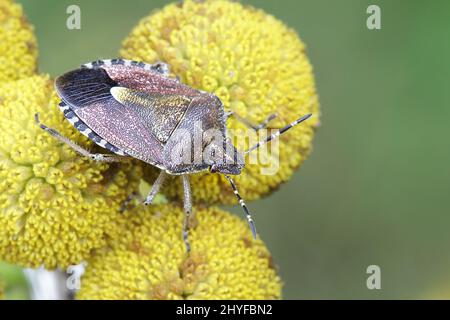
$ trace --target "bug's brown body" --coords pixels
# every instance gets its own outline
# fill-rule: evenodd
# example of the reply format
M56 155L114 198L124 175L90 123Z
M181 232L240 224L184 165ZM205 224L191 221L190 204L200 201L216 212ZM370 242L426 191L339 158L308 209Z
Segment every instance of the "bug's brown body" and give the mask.
M181 83L177 79L169 78L166 73L144 67L148 65L127 65L123 64L103 64L89 68L81 68L67 73L56 79L56 88L63 101L76 116L82 122L97 135L119 150L119 154L125 154L151 164L173 175L192 173L206 170L214 164L195 157L200 152L202 153L213 144L218 144L216 150L224 149L221 144L226 138L225 115L223 105L215 95L194 89ZM202 141L201 150L190 150L190 145L182 145L186 139L185 133L193 133L195 124L200 124L203 133L213 128L222 135L222 141L210 140Z
M192 210L191 195L188 175L197 172L205 170L224 174L231 184L232 189L244 211L254 237L256 237L256 229L252 218L232 179L228 174L240 174L244 164L243 155L239 153L227 138L226 123L227 116L220 100L213 94L194 89L169 76L168 66L162 63L152 65L141 62L118 59L95 61L84 65L57 78L55 82L56 89L62 100L60 107L66 118L78 130L100 146L112 152L116 155L90 153L53 129L41 124L36 113L36 120L40 127L81 154L98 161L120 161L125 157L133 157L160 168L161 172L154 184L144 203L149 205L159 190L167 175L181 175L183 183L185 199L184 207L186 214L183 231L183 236L188 252L190 247L187 237L189 228L189 218ZM270 141L311 116L306 115L277 131L245 152L244 155L256 149L261 145ZM271 115L266 121L259 125L251 127L257 130L264 127L275 115ZM201 137L200 143L195 144L195 137L190 137L199 129Z

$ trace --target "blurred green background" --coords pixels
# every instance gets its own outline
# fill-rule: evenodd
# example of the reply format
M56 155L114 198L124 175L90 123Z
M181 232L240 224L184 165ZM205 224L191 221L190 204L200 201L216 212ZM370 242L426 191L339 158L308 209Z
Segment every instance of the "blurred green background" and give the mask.
M264 9L297 30L308 47L309 56L314 66L322 109L322 125L315 138L313 153L293 179L270 197L250 204L257 220L259 231L274 256L284 283L284 299L342 298L403 298L450 297L450 209L449 81L450 71L450 2L443 0L428 1L300 0L254 1L243 1ZM40 48L40 71L56 76L87 61L116 56L122 41L139 19L169 1L141 0L114 1L20 0L29 19L35 26ZM66 7L71 4L81 5L82 30L66 30ZM366 29L367 7L371 4L380 5L382 14L382 29L374 31ZM366 268L373 264L381 266L381 290L368 290L366 286ZM240 209L235 207L231 211L241 214Z

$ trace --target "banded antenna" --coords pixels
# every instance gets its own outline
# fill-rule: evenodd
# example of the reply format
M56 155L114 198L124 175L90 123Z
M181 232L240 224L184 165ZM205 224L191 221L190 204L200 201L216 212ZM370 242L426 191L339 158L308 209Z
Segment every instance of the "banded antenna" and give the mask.
M228 180L239 203L243 209L254 239L256 239L257 235L256 227L253 219L244 201L240 195L234 182L230 176L228 175L224 175Z
M247 154L257 149L261 146L271 141L295 126L306 120L312 116L312 114L308 114L304 116L289 124L275 132L269 136L265 139L262 140L244 152L244 154Z

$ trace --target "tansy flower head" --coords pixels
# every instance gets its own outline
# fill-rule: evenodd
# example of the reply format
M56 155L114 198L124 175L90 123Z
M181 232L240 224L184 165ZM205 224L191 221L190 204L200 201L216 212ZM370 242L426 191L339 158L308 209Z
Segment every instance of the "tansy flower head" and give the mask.
M89 148L92 144L65 120L57 105L59 100L53 89L53 83L48 76L40 75L16 81L0 83L0 259L25 266L32 267L43 265L47 268L63 267L78 263L87 257L92 249L100 247L105 244L106 237L115 235L116 229L116 221L120 215L119 208L125 200L137 187L141 174L140 166L129 163L119 165L94 162L77 154L66 145L59 142L41 129L35 123L34 114L38 112L42 121L79 144Z
M32 26L27 21L22 12L22 7L11 0L0 0L0 82L14 80L32 75L36 71L37 49L37 43L34 35Z
M215 93L222 101L227 111L232 111L254 123L259 123L272 114L276 114L277 118L269 123L270 128L278 128L308 113L313 113L313 117L281 137L279 145L279 153L275 152L263 160L266 164L248 164L241 175L235 178L243 196L248 200L255 199L267 194L289 179L310 152L314 129L318 123L318 102L311 66L306 56L304 45L293 30L288 28L280 21L260 10L234 2L221 0L189 1L171 4L142 20L134 29L124 42L121 54L126 58L151 62L160 60L169 64L173 74L179 77L185 83L196 88ZM236 201L224 176L206 173L194 175L192 179L194 201L208 203L231 203ZM260 174L262 167L274 166L268 163L269 157L279 157L279 168L269 175ZM168 183L164 195L180 197L182 193L181 183ZM227 122L228 129L247 130L245 125L231 117ZM145 175L151 183L155 177L155 168L148 168ZM250 131L250 138L255 142L260 139ZM242 147L248 148L248 141Z
M86 272L81 281L81 289L77 295L77 299L275 299L280 298L281 282L274 269L271 257L261 240L253 240L246 224L235 216L213 207L206 209L195 208L195 218L191 220L192 229L190 236L192 251L187 256L181 236L184 214L182 209L172 205L158 205L145 208L138 207L125 214L121 233L116 237L109 239L107 247L96 251L88 262Z

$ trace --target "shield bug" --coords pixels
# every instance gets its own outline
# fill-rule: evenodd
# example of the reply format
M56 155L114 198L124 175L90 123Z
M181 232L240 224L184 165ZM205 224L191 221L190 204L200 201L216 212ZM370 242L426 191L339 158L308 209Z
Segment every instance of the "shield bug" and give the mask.
M92 153L79 146L53 129L40 122L36 113L36 121L40 127L81 154L94 160L107 162L120 161L128 157L135 158L162 169L144 202L146 205L150 204L168 175L179 175L182 179L184 190L184 209L186 214L183 229L183 239L189 252L190 248L188 240L189 220L192 209L190 185L188 175L194 173L208 170L212 173L224 174L231 186L236 197L243 209L254 238L256 238L256 230L254 222L231 176L240 174L245 164L243 159L246 154L277 137L296 125L309 118L311 114L306 115L285 126L242 153L238 152L227 137L226 121L231 115L256 130L263 128L276 116L270 116L261 124L255 125L236 114L226 113L220 99L213 94L192 88L169 76L168 65L161 63L151 64L121 59L110 59L88 63L55 79L55 88L61 99L60 108L66 118L76 129L103 148L108 150L113 154L102 154ZM184 138L196 130L201 123L201 132L206 137L194 148ZM213 130L212 136L204 134Z

